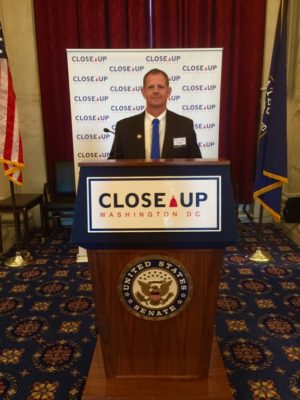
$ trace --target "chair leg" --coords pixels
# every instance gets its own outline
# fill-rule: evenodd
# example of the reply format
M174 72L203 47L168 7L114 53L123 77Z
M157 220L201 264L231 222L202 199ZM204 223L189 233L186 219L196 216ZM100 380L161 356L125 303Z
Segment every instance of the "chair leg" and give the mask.
M40 217L41 227L42 237L45 237L45 210L44 203L42 200L40 203Z
M2 233L1 214L0 217L0 257L2 256L3 252L3 240Z
M29 244L29 227L28 214L28 210L27 208L23 208L22 213L23 211L23 215L24 233L24 242L26 249L28 248Z
M53 221L53 225L56 227L60 226L60 217L59 213L55 212L54 212L52 216Z
M48 212L44 207L43 220L43 226L42 228L43 232L43 236L45 239L48 235L49 227L48 215Z

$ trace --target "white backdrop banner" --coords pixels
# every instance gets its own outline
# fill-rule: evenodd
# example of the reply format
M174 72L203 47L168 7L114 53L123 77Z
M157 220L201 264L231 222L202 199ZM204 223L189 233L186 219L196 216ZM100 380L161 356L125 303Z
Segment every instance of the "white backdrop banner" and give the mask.
M168 104L169 109L180 114L185 115L193 119L198 141L203 157L208 158L218 158L220 97L222 49L157 49L111 50L101 49L97 50L67 49L73 138L74 158L75 168L78 162L101 160L108 157L113 141L113 134L105 132L104 128L113 131L118 120L143 112L145 103L141 93L143 76L152 68L160 68L168 74L172 91Z

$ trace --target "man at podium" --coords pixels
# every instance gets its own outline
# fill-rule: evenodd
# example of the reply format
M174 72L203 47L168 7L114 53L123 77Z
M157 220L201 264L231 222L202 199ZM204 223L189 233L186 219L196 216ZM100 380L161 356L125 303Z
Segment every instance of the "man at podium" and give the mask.
M145 74L143 81L142 94L146 102L146 110L140 114L121 120L116 124L115 137L109 157L109 159L140 159L201 158L201 153L197 143L197 139L192 120L188 118L175 113L167 109L167 102L172 90L169 84L169 79L167 74L163 71L159 69L152 69Z

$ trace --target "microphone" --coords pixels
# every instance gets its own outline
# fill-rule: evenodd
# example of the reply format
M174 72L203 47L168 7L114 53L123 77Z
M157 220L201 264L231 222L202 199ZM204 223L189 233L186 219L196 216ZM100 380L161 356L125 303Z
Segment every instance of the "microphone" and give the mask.
M114 139L112 148L113 152L113 159L116 159L116 152L115 145L115 141ZM106 128L103 128L103 131L106 133L110 133L114 135L115 135L115 132L110 130L111 129ZM108 159L111 159L111 152L110 155Z
M104 128L103 131L107 133L112 133L114 136L115 132L107 128Z

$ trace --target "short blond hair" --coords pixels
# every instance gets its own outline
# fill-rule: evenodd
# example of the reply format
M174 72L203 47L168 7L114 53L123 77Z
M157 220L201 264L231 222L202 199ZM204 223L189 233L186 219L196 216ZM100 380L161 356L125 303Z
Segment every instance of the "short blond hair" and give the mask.
M143 78L143 87L145 87L146 80L149 75L161 74L165 77L167 85L168 87L169 85L169 78L167 74L167 73L162 70L155 68L153 69L152 69L145 74Z

